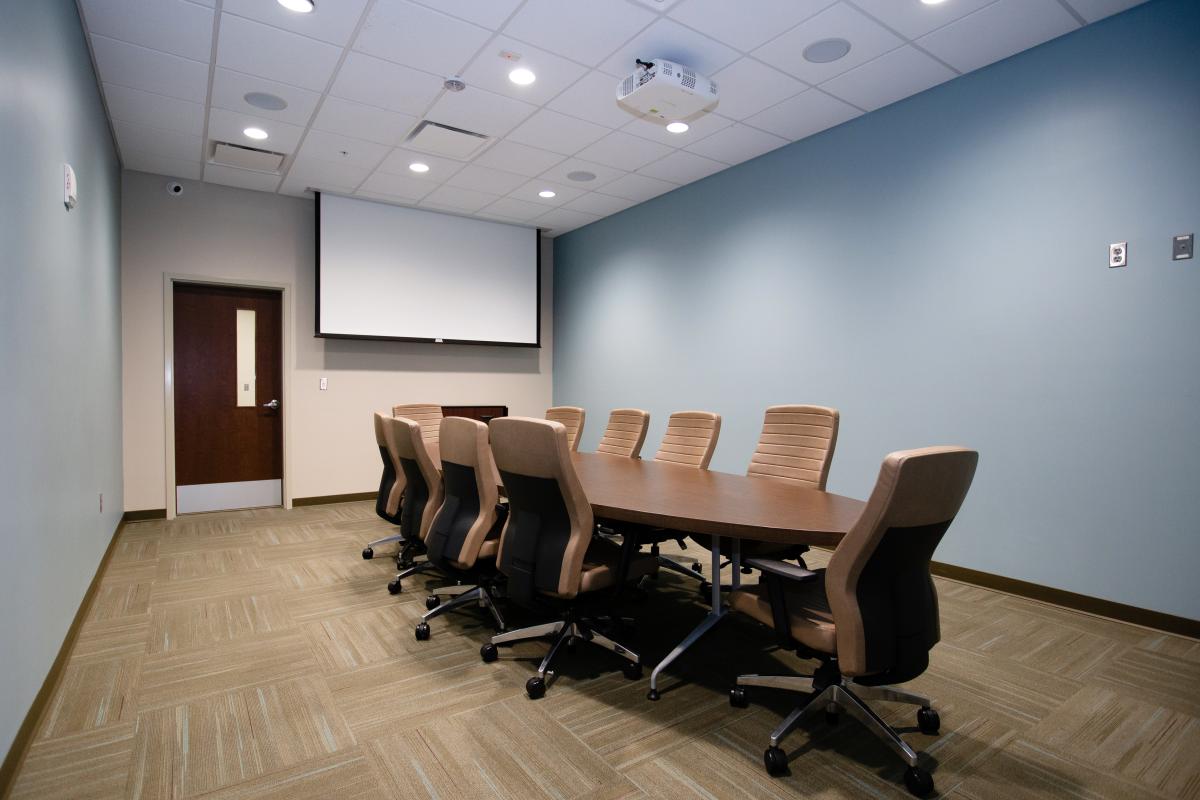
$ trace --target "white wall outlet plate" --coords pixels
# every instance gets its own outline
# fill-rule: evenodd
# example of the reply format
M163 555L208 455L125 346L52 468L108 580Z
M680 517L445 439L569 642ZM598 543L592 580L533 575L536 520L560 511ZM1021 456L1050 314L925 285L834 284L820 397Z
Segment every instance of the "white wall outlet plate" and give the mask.
M321 377L319 381L319 389L322 391L326 391L328 388L328 377Z
M1128 250L1127 242L1119 242L1110 244L1109 249L1109 268L1124 267L1127 265Z

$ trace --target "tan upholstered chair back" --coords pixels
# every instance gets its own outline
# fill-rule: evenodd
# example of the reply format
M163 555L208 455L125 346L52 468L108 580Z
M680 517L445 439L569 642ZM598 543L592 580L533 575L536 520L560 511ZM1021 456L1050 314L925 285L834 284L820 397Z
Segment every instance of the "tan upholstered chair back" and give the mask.
M704 411L684 411L670 414L667 431L653 460L702 469L707 469L718 441L721 425L721 415Z
M607 426L596 451L629 458L639 458L646 437L649 421L649 413L641 409L624 408L612 410Z
M384 467L376 509L381 517L394 517L399 510L405 486L405 478L396 453L394 439L390 439L388 430L391 425L392 418L383 413L375 412L373 416L374 429L377 445L384 460Z
M459 569L470 569L475 563L485 539L496 523L499 479L490 448L488 427L480 421L458 417L446 417L440 424L440 447L442 472L443 500L425 540L429 548L429 559L439 564L443 558Z
M392 412L394 417L404 417L415 421L420 425L422 434L427 446L432 443L436 447L439 440L440 423L443 418L443 414L441 405L421 404L405 404L393 406Z
M546 411L546 420L558 422L564 425L567 431L569 450L578 451L581 436L583 431L586 413L584 409L579 407L552 407Z
M395 438L397 454L407 481L402 512L402 533L409 538L416 536L424 540L434 517L442 502L442 480L438 469L429 454L420 424L411 418L396 417L393 422L397 431Z
M501 537L498 556L498 567L508 578L509 597L520 603L541 592L563 598L573 598L579 591L584 556L593 535L594 523L591 509L571 460L565 426L558 422L520 417L495 418L489 424L493 454L509 500L509 516Z
M836 409L809 405L778 405L767 408L760 438L747 471L748 475L785 479L810 488L825 489L831 462L836 444L839 425L839 413Z
M979 453L960 447L934 447L891 453L884 460L875 487L860 518L835 549L826 572L826 591L836 630L836 647L840 670L850 676L881 676L883 683L902 682L920 674L928 663L928 652L940 638L937 597L929 569L934 550L958 512L972 482Z

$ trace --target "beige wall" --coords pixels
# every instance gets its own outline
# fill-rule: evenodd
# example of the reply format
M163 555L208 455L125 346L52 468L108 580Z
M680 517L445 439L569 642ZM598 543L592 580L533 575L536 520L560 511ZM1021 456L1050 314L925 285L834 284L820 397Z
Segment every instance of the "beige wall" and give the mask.
M164 356L163 308L164 273L291 285L291 356L284 369L290 379L290 397L285 396L285 483L292 498L369 491L378 484L378 458L369 421L371 412L402 402L439 402L443 404L507 404L512 414L541 416L551 404L551 348L552 248L543 241L542 349L316 339L314 335L314 205L312 201L189 181L181 197L167 196L165 177L128 171L123 176L122 213L122 299L125 510L165 509ZM329 378L328 391L318 391L321 376ZM397 297L397 314L412 299Z

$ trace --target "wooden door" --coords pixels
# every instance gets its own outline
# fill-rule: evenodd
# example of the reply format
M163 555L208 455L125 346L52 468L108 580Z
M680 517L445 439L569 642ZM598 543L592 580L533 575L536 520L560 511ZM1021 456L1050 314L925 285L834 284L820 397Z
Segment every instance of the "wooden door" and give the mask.
M278 505L282 504L282 297L279 291L195 284L175 283L173 301L175 470L178 513Z

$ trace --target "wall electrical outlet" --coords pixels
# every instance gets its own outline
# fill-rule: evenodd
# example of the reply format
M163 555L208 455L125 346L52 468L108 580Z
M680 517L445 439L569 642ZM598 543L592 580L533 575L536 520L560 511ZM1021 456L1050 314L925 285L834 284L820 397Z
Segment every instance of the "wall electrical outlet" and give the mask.
M328 377L321 377L319 381L319 387L320 391L326 391L328 388Z
M1110 243L1109 250L1109 268L1125 267L1127 265L1128 249L1127 242Z
M1191 259L1193 255L1194 234L1189 233L1185 235L1178 235L1173 237L1173 252L1172 256L1173 260L1180 260Z

